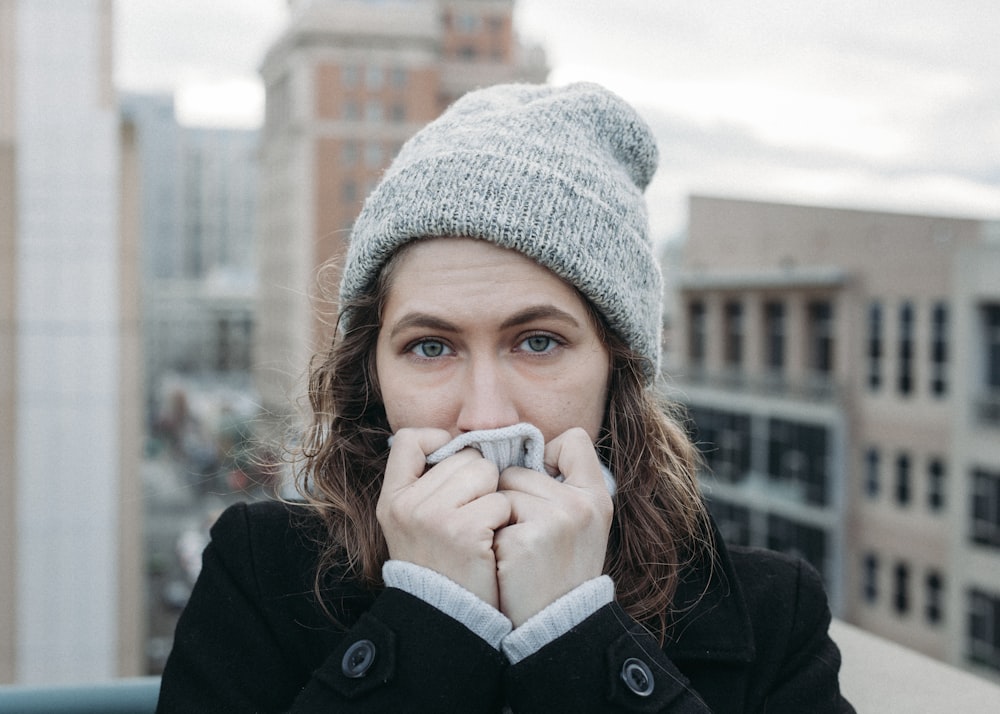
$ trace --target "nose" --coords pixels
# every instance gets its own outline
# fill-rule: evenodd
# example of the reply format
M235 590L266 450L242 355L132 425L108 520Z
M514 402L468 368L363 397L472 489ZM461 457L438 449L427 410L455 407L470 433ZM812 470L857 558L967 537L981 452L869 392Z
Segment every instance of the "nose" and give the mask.
M494 429L518 423L518 412L514 397L514 390L510 380L496 361L488 358L475 359L468 365L460 397L460 406L456 426L462 432L486 429Z

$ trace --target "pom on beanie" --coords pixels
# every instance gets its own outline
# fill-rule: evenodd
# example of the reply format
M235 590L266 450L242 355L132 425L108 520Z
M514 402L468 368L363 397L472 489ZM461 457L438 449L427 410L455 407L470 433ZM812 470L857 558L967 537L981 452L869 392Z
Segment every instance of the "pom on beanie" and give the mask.
M368 199L353 227L340 289L342 306L371 289L380 270L395 250L416 238L452 236L478 238L525 254L575 287L601 312L608 324L634 351L648 360L646 378L654 380L661 364L662 279L650 238L644 191L656 169L658 153L649 127L626 101L596 84L580 83L562 87L539 85L499 85L467 93L405 144ZM343 315L349 329L350 314Z

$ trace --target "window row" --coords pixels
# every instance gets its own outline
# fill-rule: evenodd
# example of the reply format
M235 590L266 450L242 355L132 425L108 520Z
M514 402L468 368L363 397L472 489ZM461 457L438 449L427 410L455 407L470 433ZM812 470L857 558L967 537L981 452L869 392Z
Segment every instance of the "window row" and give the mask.
M977 400L977 417L982 423L1000 427L1000 303L987 303L980 306L978 312L978 330L980 337L981 366L979 368L980 373L977 377L977 384L982 384L981 394Z
M900 506L907 507L914 501L915 459L909 452L901 451L896 453L891 460L891 464L883 465L883 454L877 447L871 446L864 451L863 477L864 491L869 499L878 499L883 492L883 481L888 482L893 501ZM943 457L932 455L923 462L923 477L925 481L925 505L928 510L936 513L945 511L947 496L947 467ZM887 479L884 473L888 468L892 468Z
M714 477L728 483L739 483L747 479L753 470L765 475L769 485L806 504L824 506L831 501L830 451L832 438L826 426L771 417L761 417L698 406L689 406L691 438L701 451L704 463Z
M372 98L363 102L353 99L346 99L342 102L340 114L343 120L357 122L362 121L371 122L381 122L402 123L407 120L407 111L406 104L401 100L395 100L385 103L378 99Z
M363 88L370 91L380 91L387 87L399 90L406 88L409 80L408 71L401 67L386 67L378 65L366 65L348 64L340 67L341 85L347 89L356 89Z
M338 156L338 166L342 169L354 168L363 164L364 168L377 170L384 168L393 158L401 147L399 143L374 141L362 142L347 140L341 145Z
M925 571L919 585L915 583L910 563L900 560L893 563L889 572L891 586L888 592L891 608L899 616L907 615L913 607L913 591L919 586L923 592L923 617L928 624L935 625L942 623L944 616L944 578L939 570L932 568ZM878 553L868 552L862 559L861 593L864 601L873 606L883 598L882 586L883 577L881 573L882 564Z
M821 528L781 515L765 512L727 501L712 495L708 500L708 507L726 544L762 547L800 557L814 566L828 583L831 574L829 568L829 534Z
M867 319L867 385L870 391L877 392L885 387L885 363L887 359L896 359L895 391L902 396L912 395L917 389L917 364L919 355L917 341L917 323L920 318L916 305L908 300L899 304L895 313L896 327L896 340L892 350L887 349L886 336L887 309L879 300L869 303ZM929 337L926 349L928 372L926 377L929 393L940 398L947 394L949 385L948 380L950 325L949 306L941 300L931 305L927 318L929 322Z
M787 368L790 314L789 306L782 300L769 300L764 303L759 325L747 325L745 304L737 298L723 302L721 339L723 364L730 369L742 369L748 357L746 353L746 334L748 329L756 329L762 333L760 362L770 374L779 375ZM805 305L806 367L815 374L830 375L834 368L834 305L828 300L812 300ZM708 350L708 305L702 298L689 301L687 310L688 334L687 352L689 363L694 367L704 366Z

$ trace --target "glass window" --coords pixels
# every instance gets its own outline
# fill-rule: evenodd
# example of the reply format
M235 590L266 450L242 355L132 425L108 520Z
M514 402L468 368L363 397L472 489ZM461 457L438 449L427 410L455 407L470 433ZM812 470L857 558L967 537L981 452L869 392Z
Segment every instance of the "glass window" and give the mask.
M972 475L971 503L972 511L970 525L971 530L970 537L974 543L1000 549L1000 472L993 472L982 469L975 469Z
M724 357L726 365L733 367L738 367L742 364L743 356L743 307L740 302L730 301L725 304L724 311Z
M882 381L882 308L880 303L874 302L869 306L868 317L868 385L870 390L875 391L881 387Z
M867 553L863 560L862 585L862 594L865 600L869 603L875 603L878 598L878 582L879 560L877 555L873 553Z
M865 451L865 492L868 497L873 498L878 496L880 489L880 454L877 448L871 447Z
M826 558L827 552L827 538L824 531L814 526L801 523L786 517L773 514L769 514L767 520L767 548L801 557L811 564L822 574L824 578L828 577Z
M898 614L905 614L909 609L909 566L903 562L896 563L893 573L893 607Z
M939 512L943 510L946 502L946 471L943 459L939 457L933 457L928 461L927 468L927 505L929 510L933 512Z
M905 453L901 453L897 455L896 464L896 500L898 504L904 506L909 504L911 497L911 459L909 455Z
M345 88L356 88L359 84L360 69L357 65L350 64L342 67L341 70L341 79L342 83Z
M914 308L910 302L905 302L900 307L899 316L898 367L897 384L898 392L903 395L912 394L914 382L914 333Z
M380 91L384 85L384 77L385 73L383 67L376 65L370 65L366 67L365 76L365 84L367 89L373 91Z
M370 142L365 145L365 165L369 168L378 168L382 167L384 160L384 154L382 145L377 142Z
M351 167L356 165L358 161L358 147L356 142L352 141L346 141L342 148L342 164L346 167Z
M1000 595L973 589L969 591L968 630L968 658L974 662L1000 671Z
M691 366L699 367L704 365L706 354L706 307L704 301L696 300L688 304L688 324L689 328L688 339L688 356Z
M828 501L828 444L827 431L823 426L774 418L768 420L768 478L771 483L782 483L793 489L794 497L802 502L815 505L826 505Z
M768 302L765 306L765 334L766 338L765 349L765 362L767 369L778 374L785 368L785 305L780 302Z
M930 350L931 377L930 390L932 395L939 397L944 396L947 392L948 385L947 378L948 350L948 331L949 319L948 308L946 304L939 302L934 305L932 309L931 343Z
M808 306L808 334L810 348L809 352L810 368L816 373L823 375L829 375L833 372L834 342L833 307L829 301L813 301Z
M708 502L709 509L718 527L724 541L729 544L745 546L750 544L750 510L745 506L735 504L716 498L710 498Z
M751 424L749 415L693 406L689 410L691 420L692 440L700 449L706 466L711 473L720 480L731 483L743 481L749 475L751 454Z
M988 304L980 307L980 317L982 380L981 395L977 398L978 418L983 424L991 426L1000 425L1000 304Z
M408 75L407 70L401 67L394 67L391 72L391 82L393 87L397 89L401 89L406 87L408 83Z
M943 579L940 573L936 570L932 570L927 573L925 581L925 616L928 623L933 624L939 624L943 619Z
M383 107L381 102L377 100L371 100L366 103L365 112L365 117L368 122L380 122L383 118Z

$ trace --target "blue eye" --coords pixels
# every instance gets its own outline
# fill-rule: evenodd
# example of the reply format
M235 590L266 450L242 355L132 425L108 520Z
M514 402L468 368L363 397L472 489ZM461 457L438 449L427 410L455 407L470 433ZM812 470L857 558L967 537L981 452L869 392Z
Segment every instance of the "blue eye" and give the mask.
M432 359L440 357L450 353L450 348L445 344L439 340L427 339L414 344L408 349L419 357L428 359Z
M522 348L531 353L543 353L548 352L555 348L558 344L556 340L550 336L541 334L528 337L521 344Z

